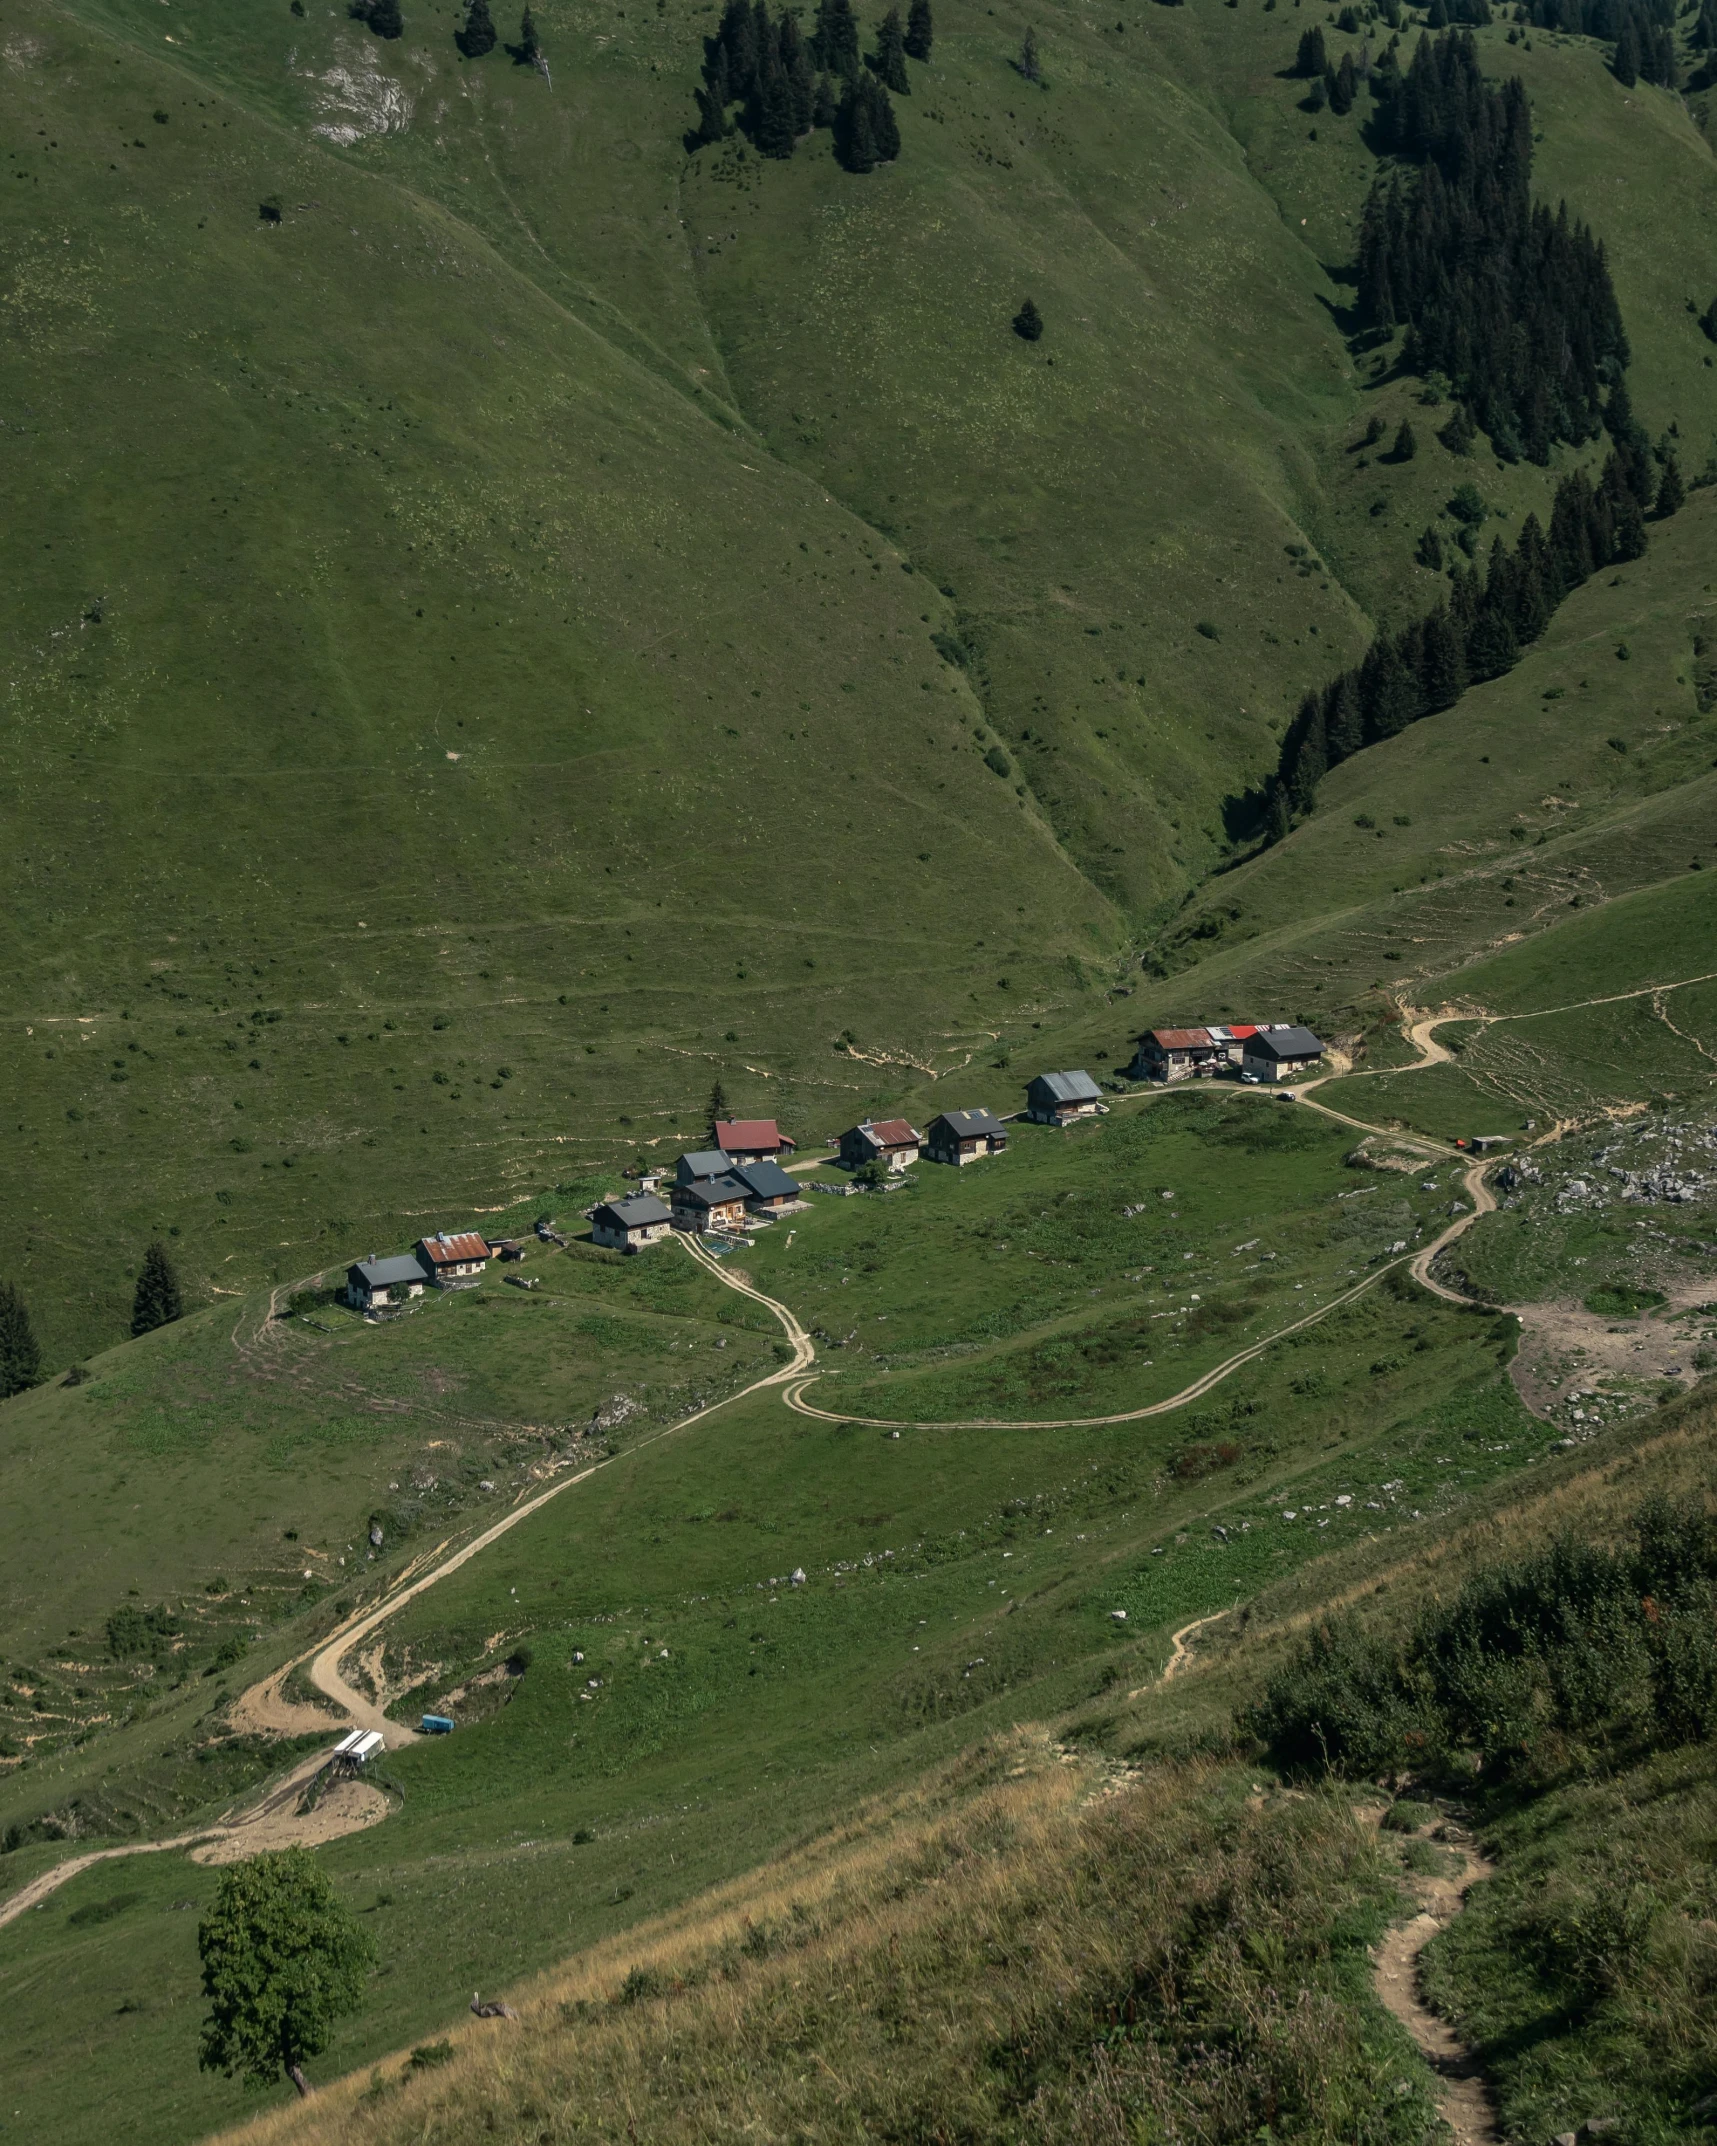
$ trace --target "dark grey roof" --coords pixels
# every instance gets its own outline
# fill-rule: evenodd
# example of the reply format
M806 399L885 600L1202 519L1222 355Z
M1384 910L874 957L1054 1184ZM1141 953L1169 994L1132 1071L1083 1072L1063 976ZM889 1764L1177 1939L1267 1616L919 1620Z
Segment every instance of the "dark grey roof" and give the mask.
M1030 1093L1043 1088L1056 1102L1067 1103L1101 1100L1102 1091L1088 1073L1081 1070L1040 1074L1030 1085Z
M1243 1049L1246 1054L1282 1059L1322 1056L1324 1047L1311 1031L1303 1026L1295 1025L1262 1030L1244 1043Z
M692 1202L709 1206L744 1200L747 1196L747 1187L737 1176L724 1174L700 1179L692 1183L683 1183L676 1188L676 1195Z
M425 1268L415 1253L355 1263L348 1269L349 1276L357 1276L364 1286L373 1290L410 1282L423 1283L426 1278Z
M736 1166L732 1174L754 1197L772 1199L798 1195L802 1189L795 1178L773 1161L760 1160L756 1162Z
M1005 1127L988 1109L979 1108L974 1110L960 1110L943 1113L936 1122L947 1127L956 1139L1005 1136Z
M733 1166L730 1156L722 1149L686 1152L678 1159L677 1180L682 1185L727 1174Z
M594 1212L596 1216L602 1216L627 1229L671 1221L670 1209L658 1198L651 1193L639 1193L620 1199L601 1203Z

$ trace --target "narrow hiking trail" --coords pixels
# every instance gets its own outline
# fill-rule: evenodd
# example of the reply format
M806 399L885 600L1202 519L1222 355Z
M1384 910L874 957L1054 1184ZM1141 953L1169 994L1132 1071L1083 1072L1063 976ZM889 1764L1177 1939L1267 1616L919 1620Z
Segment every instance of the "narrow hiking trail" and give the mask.
M1420 1904L1418 1914L1387 1931L1373 1962L1373 1986L1381 2002L1406 2029L1437 2079L1439 2108L1456 2146L1501 2146L1502 2135L1488 2088L1471 2054L1448 2023L1425 2003L1420 1984L1420 1958L1426 1946L1463 1911L1471 1887L1492 1875L1493 1866L1468 1843L1463 1840L1448 1843L1462 1856L1461 1872L1445 1877L1409 1877Z

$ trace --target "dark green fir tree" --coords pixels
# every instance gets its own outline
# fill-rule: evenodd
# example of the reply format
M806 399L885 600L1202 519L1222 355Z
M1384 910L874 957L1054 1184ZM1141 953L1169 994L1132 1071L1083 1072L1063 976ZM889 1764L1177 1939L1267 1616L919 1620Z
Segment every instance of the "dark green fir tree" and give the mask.
M1623 23L1617 38L1613 62L1614 77L1624 86L1633 88L1638 82L1642 58L1640 39L1631 14Z
M1029 82L1039 84L1042 80L1042 70L1038 44L1034 27L1028 26L1024 34L1016 67L1022 77Z
M859 28L850 0L818 0L815 27L810 43L811 57L818 68L848 83L856 78L859 70Z
M886 89L896 94L909 94L910 87L905 64L905 40L898 6L890 5L878 27L876 46L868 64Z
M468 0L465 23L455 35L456 46L467 59L479 59L494 49L497 38L488 0Z
M760 63L749 114L750 132L760 154L783 161L792 156L798 131L793 91L772 42Z
M1686 489L1677 458L1672 454L1666 459L1657 491L1654 511L1658 519L1666 519L1680 510L1686 499Z
M931 0L911 0L905 36L905 50L908 56L920 62L929 62L933 46L933 25Z
M1439 434L1440 440L1450 453L1463 457L1470 455L1476 435L1474 423L1464 404L1458 404Z
M133 1337L140 1336L179 1319L183 1312L183 1301L179 1283L163 1243L157 1240L148 1245L135 1291L131 1329Z
M541 49L532 12L527 5L522 15L516 56L521 64L536 65L541 56Z
M1397 430L1390 452L1390 459L1398 464L1413 460L1417 451L1416 436L1410 421L1404 418Z
M369 0L363 16L374 35L386 39L397 39L403 34L403 22L399 0Z
M1434 526L1426 526L1416 545L1415 558L1420 565L1430 570L1441 571L1444 563L1444 550L1441 535Z
M826 129L834 126L839 109L840 97L833 77L825 72L817 77L813 100L812 123L815 128Z
M22 1294L9 1282L0 1282L0 1400L30 1388L39 1382L41 1369L40 1351Z
M815 97L815 77L796 17L785 11L780 19L777 32L777 52L791 103L793 130L796 137L809 133L814 123Z
M730 1107L723 1083L718 1077L712 1088L708 1104L708 1130L712 1146L717 1143L716 1124L728 1119Z
M1022 339L1034 343L1042 338L1044 330L1044 322L1033 300L1027 296L1012 322L1013 331Z
M1327 55L1321 26L1316 26L1301 33L1295 65L1295 74L1307 80L1323 76L1327 65Z

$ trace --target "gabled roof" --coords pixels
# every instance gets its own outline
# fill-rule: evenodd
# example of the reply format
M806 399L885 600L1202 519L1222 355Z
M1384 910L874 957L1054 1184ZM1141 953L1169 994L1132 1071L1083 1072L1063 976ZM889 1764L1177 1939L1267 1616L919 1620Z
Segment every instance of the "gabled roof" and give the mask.
M710 1207L744 1201L747 1196L747 1187L737 1176L724 1174L677 1186L674 1191L676 1199L687 1203Z
M934 1123L944 1124L957 1139L1000 1136L1005 1138L1005 1127L988 1109L945 1111Z
M727 1152L767 1149L793 1148L795 1143L781 1134L776 1120L730 1120L715 1122L714 1131L719 1148Z
M490 1255L488 1240L478 1232L443 1233L419 1241L420 1252L435 1266L486 1261Z
M1065 1103L1101 1100L1102 1092L1090 1075L1082 1070L1040 1074L1031 1084L1032 1089L1045 1088L1056 1101Z
M727 1174L732 1168L732 1158L722 1149L686 1152L679 1158L676 1175L682 1185Z
M1276 1059L1314 1057L1323 1055L1324 1046L1309 1029L1298 1024L1257 1031L1249 1046L1253 1055L1267 1056Z
M754 1197L770 1199L798 1196L802 1188L792 1176L773 1161L762 1160L736 1166L733 1175Z
M629 1229L671 1221L670 1209L652 1193L638 1193L630 1196L601 1203L594 1211L593 1217L601 1216L618 1226Z
M864 1121L854 1129L865 1137L875 1146L881 1149L921 1144L921 1136L906 1119L897 1119L881 1121Z
M1153 1042L1164 1050L1175 1051L1209 1046L1213 1040L1208 1029L1200 1028L1156 1029L1144 1033L1140 1043Z
M414 1253L378 1259L374 1258L353 1264L347 1271L359 1277L364 1286L373 1290L410 1282L422 1283L425 1279L425 1271L421 1261Z

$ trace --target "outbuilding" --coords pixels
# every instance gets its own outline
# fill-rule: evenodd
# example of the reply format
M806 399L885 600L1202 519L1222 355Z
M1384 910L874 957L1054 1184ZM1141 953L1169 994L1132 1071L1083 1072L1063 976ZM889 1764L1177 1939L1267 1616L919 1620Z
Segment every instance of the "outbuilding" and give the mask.
M367 1313L393 1307L422 1295L427 1279L425 1267L415 1253L380 1259L373 1254L363 1262L355 1263L347 1269L346 1300L351 1307Z
M1002 1122L986 1109L958 1110L940 1114L927 1128L924 1153L932 1161L960 1165L1007 1150L1008 1136Z
M1039 1074L1027 1088L1027 1114L1035 1123L1065 1125L1077 1119L1098 1114L1103 1110L1102 1092L1092 1077L1084 1070Z
M668 1207L655 1194L646 1192L598 1204L591 1212L592 1240L596 1245L633 1253L668 1236L672 1226L672 1216Z
M1280 1025L1256 1030L1243 1044L1242 1070L1264 1082L1282 1082L1294 1080L1315 1069L1323 1054L1323 1045L1308 1028L1297 1025Z
M744 1221L749 1190L735 1175L721 1175L673 1187L672 1213L675 1226L697 1234L742 1229Z
M415 1250L430 1280L439 1288L471 1286L482 1277L491 1254L488 1240L478 1232L442 1233L419 1241Z
M736 1163L759 1161L778 1161L783 1153L794 1153L797 1143L781 1133L776 1120L717 1120L713 1127L717 1147Z
M753 1213L769 1214L780 1213L800 1204L803 1189L797 1180L773 1161L765 1159L738 1165L732 1173L733 1180L745 1188L747 1208Z
M871 1162L880 1162L890 1172L902 1172L918 1159L923 1143L922 1135L903 1119L878 1121L864 1121L841 1134L838 1145L839 1161L843 1167L855 1170Z

